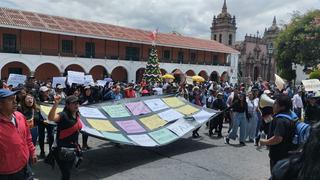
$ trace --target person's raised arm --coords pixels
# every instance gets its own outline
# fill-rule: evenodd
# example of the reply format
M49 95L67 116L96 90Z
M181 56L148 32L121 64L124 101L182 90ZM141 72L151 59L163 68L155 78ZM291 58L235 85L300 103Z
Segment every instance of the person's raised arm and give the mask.
M56 114L56 110L61 100L61 96L59 95L58 95L54 97L54 103L50 111L48 116L48 120L56 122L59 122L60 120L60 116L57 112Z

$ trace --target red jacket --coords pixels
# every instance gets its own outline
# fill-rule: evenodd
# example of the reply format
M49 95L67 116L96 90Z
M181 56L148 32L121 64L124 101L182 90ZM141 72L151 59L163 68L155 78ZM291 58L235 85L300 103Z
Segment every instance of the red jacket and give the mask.
M17 172L24 168L28 162L30 156L35 155L35 148L33 144L31 135L30 130L27 126L25 116L19 112L15 112L16 121L17 127L15 127L13 123L6 117L0 115L0 174L12 174Z

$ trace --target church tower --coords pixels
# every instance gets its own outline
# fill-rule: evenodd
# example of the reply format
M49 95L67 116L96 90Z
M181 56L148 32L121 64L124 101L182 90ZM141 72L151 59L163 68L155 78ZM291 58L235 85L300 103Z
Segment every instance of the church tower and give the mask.
M237 29L236 24L236 20L235 16L232 17L227 11L227 9L226 0L224 0L222 11L217 17L215 16L214 16L211 28L211 40L215 40L219 42L228 46L234 46L236 37L236 31Z

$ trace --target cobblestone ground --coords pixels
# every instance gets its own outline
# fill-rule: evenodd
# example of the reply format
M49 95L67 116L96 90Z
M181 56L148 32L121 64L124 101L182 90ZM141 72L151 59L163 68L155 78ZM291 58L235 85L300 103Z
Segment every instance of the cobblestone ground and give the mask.
M169 180L173 179L178 180L197 180L201 179L216 180L259 180L268 179L269 175L269 161L266 148L258 149L252 143L248 143L243 147L238 145L238 141L231 141L231 145L224 144L223 138L209 137L206 128L202 127L199 132L202 137L195 139L191 138L191 133L184 138L166 146L157 148L146 148L127 146L115 147L112 143L89 137L89 145L93 148L84 153L84 160L79 169L74 168L71 179L84 180L104 179L127 180ZM54 170L41 160L33 168L36 179L45 180L56 180L60 179L60 172L57 166ZM226 135L227 128L223 129Z

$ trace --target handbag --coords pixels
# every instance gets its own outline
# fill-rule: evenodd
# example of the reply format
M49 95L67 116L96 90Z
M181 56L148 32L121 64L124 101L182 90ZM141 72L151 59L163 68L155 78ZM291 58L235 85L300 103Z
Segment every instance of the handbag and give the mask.
M61 147L59 151L59 159L63 161L74 161L76 158L76 150L75 148L71 148Z

